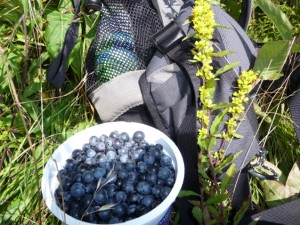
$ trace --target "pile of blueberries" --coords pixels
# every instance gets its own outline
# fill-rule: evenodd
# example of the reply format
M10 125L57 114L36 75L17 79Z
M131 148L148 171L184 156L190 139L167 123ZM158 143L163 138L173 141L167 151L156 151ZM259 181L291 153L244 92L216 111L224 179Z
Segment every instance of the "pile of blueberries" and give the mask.
M150 211L163 201L169 194L175 182L175 170L170 157L163 152L163 147L160 143L150 144L145 140L145 134L141 131L136 131L131 138L127 132L112 131L108 136L104 134L99 137L95 136L91 136L88 143L84 144L82 148L73 150L71 159L67 159L64 168L58 172L57 178L60 184L55 193L56 202L59 207L68 214L73 217L90 223L99 224L103 223L108 224L121 223L138 217Z

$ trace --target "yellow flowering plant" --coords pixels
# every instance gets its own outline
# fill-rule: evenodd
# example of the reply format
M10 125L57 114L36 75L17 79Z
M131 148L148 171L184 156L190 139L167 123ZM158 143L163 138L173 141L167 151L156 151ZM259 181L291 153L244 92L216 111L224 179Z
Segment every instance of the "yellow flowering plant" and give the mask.
M238 65L238 62L228 64L217 70L213 67L214 57L222 57L234 53L227 50L216 52L213 46L213 34L216 27L226 28L216 23L211 5L216 3L212 0L195 0L191 18L189 19L196 33L190 36L194 38L194 47L191 61L197 65L198 69L195 75L201 79L201 85L199 88L199 99L200 107L197 113L197 119L199 120L200 126L197 139L199 147L198 167L200 186L199 193L187 192L180 196L192 195L198 197L199 201L191 201L193 205L193 214L199 224L237 224L248 207L250 202L245 202L237 213L233 215L232 212L231 199L228 190L236 173L235 165L233 161L241 152L225 157L226 152L225 145L235 138L244 138L236 132L238 127L245 116L247 110L245 106L251 104L250 100L248 96L254 85L261 80L272 80L277 79L289 53L292 45L292 40L266 43L259 51L253 70L246 71L242 71L236 82L236 91L232 93L230 102L214 102L217 83L220 75L232 69ZM220 132L220 128L221 124L225 124L225 131ZM216 148L217 140L220 140L221 146ZM217 178L222 173L222 180ZM218 111L218 113L215 117L211 116ZM274 45L282 47L274 48ZM225 166L227 170L224 172Z
M222 181L217 179L217 173L221 172L225 165L231 163L236 156L233 156L226 160L224 156L226 150L222 148L225 142L237 137L240 138L236 131L238 124L243 118L245 111L244 104L249 102L247 95L251 91L253 83L258 79L258 75L252 71L244 71L237 80L237 91L233 93L230 103L224 107L219 103L214 103L214 96L219 75L235 67L237 63L228 64L224 67L214 72L213 61L213 57L225 56L232 52L226 51L220 53L215 52L212 44L213 33L217 25L214 18L214 13L211 8L212 0L196 0L191 19L195 33L194 37L195 41L195 46L192 51L193 57L191 61L199 66L196 75L200 79L202 84L199 89L199 98L201 107L196 114L201 126L198 132L198 144L200 148L198 166L200 185L199 196L201 200L194 204L194 214L197 218L199 224L204 224L217 222L219 224L226 224L229 219L231 208L230 201L230 197L227 189L230 184L230 180L234 177L235 171L235 167L233 163L227 171ZM222 144L219 150L212 151L216 144L216 138L222 139ZM227 131L221 134L218 133L221 122L225 122ZM218 116L211 122L211 114L217 109L222 109ZM241 212L247 207L241 207Z

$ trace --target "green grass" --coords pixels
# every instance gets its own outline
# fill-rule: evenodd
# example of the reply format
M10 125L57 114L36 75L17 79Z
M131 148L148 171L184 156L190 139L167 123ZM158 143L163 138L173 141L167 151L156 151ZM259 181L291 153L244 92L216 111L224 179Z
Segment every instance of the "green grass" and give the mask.
M86 38L81 40L72 56L66 82L60 90L55 90L45 79L46 69L59 48L51 45L62 43L63 37L58 40L54 39L47 30L51 25L46 19L51 12L59 12L62 17L71 18L68 14L72 8L68 0L37 1L1 0L0 6L0 141L0 224L61 224L49 211L43 201L40 187L43 168L54 150L65 140L73 134L96 123L93 114L93 110L85 94L83 82L84 78L81 72L87 48L92 38L91 34ZM269 150L269 160L288 171L300 153L293 130L289 115L280 113L276 125L276 129L271 128L265 147ZM253 38L264 41L268 39L274 39L278 38L273 26L265 17L257 13L252 21L249 31ZM84 26L81 30L91 30L96 17L83 15ZM258 184L254 182L253 189L254 196L260 206L265 207ZM295 24L299 20L298 13L290 7L284 4L283 9L291 15ZM58 27L62 35L65 31L65 27ZM262 127L268 131L270 130L267 124ZM299 33L298 26L294 32Z

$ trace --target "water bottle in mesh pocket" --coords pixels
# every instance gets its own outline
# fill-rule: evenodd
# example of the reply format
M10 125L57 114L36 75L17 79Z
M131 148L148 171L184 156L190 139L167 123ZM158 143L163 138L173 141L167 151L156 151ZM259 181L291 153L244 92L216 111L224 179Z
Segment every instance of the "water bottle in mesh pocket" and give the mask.
M153 43L151 42L152 35L156 33L162 26L158 16L152 5L151 1L145 0L132 0L128 1L122 0L103 0L102 3L101 17L97 29L96 36L92 43L87 56L85 65L87 76L86 88L88 95L97 88L113 78L126 72L144 69L150 60L154 53Z

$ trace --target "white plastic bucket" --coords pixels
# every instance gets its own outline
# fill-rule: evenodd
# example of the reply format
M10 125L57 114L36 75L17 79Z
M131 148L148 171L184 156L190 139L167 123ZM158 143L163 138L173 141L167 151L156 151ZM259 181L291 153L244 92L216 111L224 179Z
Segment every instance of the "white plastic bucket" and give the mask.
M103 134L109 135L112 131L127 132L131 137L135 131L140 130L145 133L145 139L149 144L159 143L163 145L165 153L171 157L173 161L176 174L176 181L170 193L164 201L148 213L140 217L122 223L118 223L115 225L149 225L166 224L162 221L165 215L168 215L168 211L170 207L175 200L178 194L181 189L184 177L184 164L182 156L178 148L170 138L158 130L149 126L143 124L130 122L109 122L94 126L84 130L72 136L56 149L52 156L47 163L44 169L42 180L42 194L47 206L54 215L60 220L69 225L91 225L91 223L81 221L72 217L65 213L57 206L54 195L55 191L59 185L57 174L59 170L63 168L68 158L71 158L71 154L74 149L82 147L84 143L88 143L89 138L94 135L99 136Z

